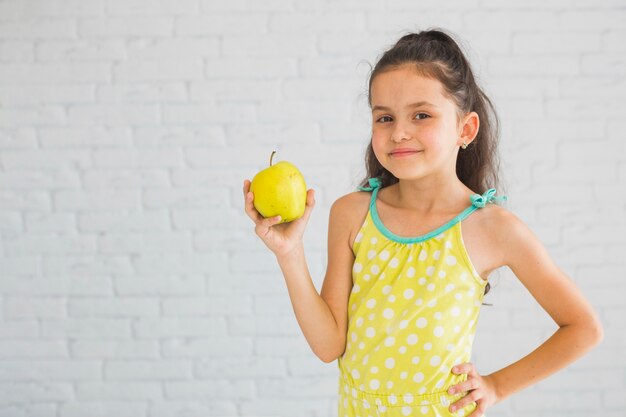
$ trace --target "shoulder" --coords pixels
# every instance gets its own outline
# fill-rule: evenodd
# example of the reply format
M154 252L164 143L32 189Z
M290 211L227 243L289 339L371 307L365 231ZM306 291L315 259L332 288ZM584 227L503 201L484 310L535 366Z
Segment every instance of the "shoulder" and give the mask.
M481 224L483 226L489 230L496 232L505 230L513 225L519 219L510 211L504 207L496 204L488 204L478 210L479 215L477 217Z
M339 197L332 205L330 209L335 208L334 209L342 212L348 210L357 209L365 207L365 210L367 210L371 196L371 192L355 191Z
M504 207L496 204L488 204L484 207L476 210L464 223L464 236L471 245L483 248L489 255L489 260L484 263L489 266L488 270L491 271L507 264L508 243L510 243L510 235L523 223L510 211Z
M351 247L360 227L364 221L368 211L371 198L371 192L355 191L342 196L333 202L330 209L329 227L334 228L343 228L348 235L350 246Z
M541 246L538 239L524 221L511 211L501 206L494 204L489 204L480 210L481 215L476 217L482 230L488 231L492 235L494 244L498 247L501 258L501 265L511 266L520 260L519 255L524 252L541 250L538 246Z
M525 223L516 215L511 211L501 206L493 204L490 204L484 221L490 228L495 231L496 236L500 237L502 243L511 240L511 237L516 238L523 237L529 230Z

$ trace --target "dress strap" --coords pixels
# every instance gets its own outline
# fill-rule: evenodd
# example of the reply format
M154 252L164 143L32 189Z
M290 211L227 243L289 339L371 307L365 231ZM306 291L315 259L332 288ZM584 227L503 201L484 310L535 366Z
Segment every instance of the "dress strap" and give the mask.
M474 194L470 196L472 204L452 219L436 229L422 236L412 237L401 237L394 234L389 230L385 226L379 218L375 203L377 194L381 187L381 182L379 178L375 177L368 179L369 186L362 187L358 187L359 190L366 191L372 191L369 207L373 222L381 233L391 240L401 243L416 243L425 241L444 232L480 208L485 207L486 204L501 200L507 200L508 196L495 196L496 191L494 187L481 194Z
M357 187L363 191L372 191L369 207L370 209L375 211L375 201L377 197L377 194L381 187L382 183L378 177L374 177L368 179L369 186L363 187Z
M487 203L493 203L497 201L503 201L508 199L507 195L500 196L495 196L496 190L495 188L489 188L483 195L477 194L473 194L470 198L473 206L477 208L481 208L485 207Z
M479 194L474 194L470 196L470 200L472 204L450 221L450 223L454 223L462 221L472 213L480 208L484 208L488 203L493 203L499 201L508 200L508 197L505 195L499 196L495 196L496 191L495 188L491 188L481 195Z
M377 177L373 177L368 179L369 186L362 187L358 187L359 190L364 191L372 191L375 189L380 188L381 184L381 180Z
M473 206L480 208L485 207L489 203L493 203L499 201L503 201L508 199L507 195L499 196L495 196L496 190L495 188L491 188L481 195L479 194L474 194L470 196L470 200ZM362 186L358 187L359 190L364 191L373 191L381 186L381 180L377 177L373 177L368 179L369 186Z

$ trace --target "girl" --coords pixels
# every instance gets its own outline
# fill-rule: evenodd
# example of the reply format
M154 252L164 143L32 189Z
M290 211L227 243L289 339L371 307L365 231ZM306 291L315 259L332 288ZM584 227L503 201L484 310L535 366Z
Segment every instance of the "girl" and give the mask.
M366 155L367 175L359 190L339 198L330 208L327 270L320 295L316 290L309 275L301 239L315 202L313 190L307 190L307 207L303 218L278 225L279 218L263 218L254 208L248 180L244 180L245 208L256 225L255 232L275 255L283 273L297 321L314 353L326 363L339 359L339 417L462 416L479 417L493 404L567 366L602 340L602 327L595 312L571 280L555 265L535 235L518 217L495 203L507 197L495 195L496 190L487 185L497 183L496 156L497 116L489 100L477 85L467 59L451 36L438 29L404 35L393 47L384 53L370 75L368 100L372 113L372 134ZM489 273L507 265L560 328L534 351L514 363L491 374L481 375L470 361L472 342L483 297L489 288ZM496 118L489 118L488 108Z

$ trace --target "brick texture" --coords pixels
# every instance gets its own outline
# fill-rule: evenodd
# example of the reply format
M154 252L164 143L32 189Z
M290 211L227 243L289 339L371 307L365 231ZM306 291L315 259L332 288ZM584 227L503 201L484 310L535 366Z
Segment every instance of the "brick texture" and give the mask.
M223 416L321 417L336 416L336 363L324 364L312 353L298 327L279 268L254 231L243 209L242 182L267 166L270 152L299 166L318 199L304 239L309 267L319 292L326 265L326 232L330 206L337 198L354 190L365 173L363 159L371 123L365 96L368 71L381 52L405 32L441 26L459 35L480 83L497 107L502 124L501 152L508 208L529 224L564 271L579 285L599 312L606 331L605 341L582 360L487 411L490 417L626 416L626 338L624 332L626 309L626 144L622 136L626 113L626 3L618 0L499 1L487 0L432 2L377 0L1 0L0 5L0 417L160 417ZM495 371L531 351L557 328L507 268L492 274L493 289L483 310L474 348L475 362L482 373Z

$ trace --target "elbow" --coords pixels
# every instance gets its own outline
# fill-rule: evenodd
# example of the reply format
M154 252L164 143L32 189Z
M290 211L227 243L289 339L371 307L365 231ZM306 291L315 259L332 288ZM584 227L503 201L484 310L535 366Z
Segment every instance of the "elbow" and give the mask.
M604 329L602 324L600 320L595 315L587 324L581 325L580 336L580 340L590 349L594 348L601 343L604 338Z
M319 355L318 356L322 362L326 363L330 363L334 361L339 357L335 355L329 355L325 356Z
M324 362L325 363L329 363L333 362L339 358L343 353L345 350L345 342L344 342L341 347L341 348L326 352L317 354L318 358Z
M339 358L342 354L344 352L339 353L333 352L328 352L330 353L321 354L317 354L318 358L324 362L325 363L329 363L333 362Z
M598 315L594 312L591 318L590 322L588 326L588 335L590 342L592 348L600 344L604 338L604 330L603 325Z
M599 320L595 320L594 325L591 327L590 332L594 347L600 344L604 338L604 329L602 324Z
M604 329L600 320L595 315L586 321L569 325L562 325L559 327L570 327L578 334L575 337L575 344L586 352L594 348L601 343L604 338Z

